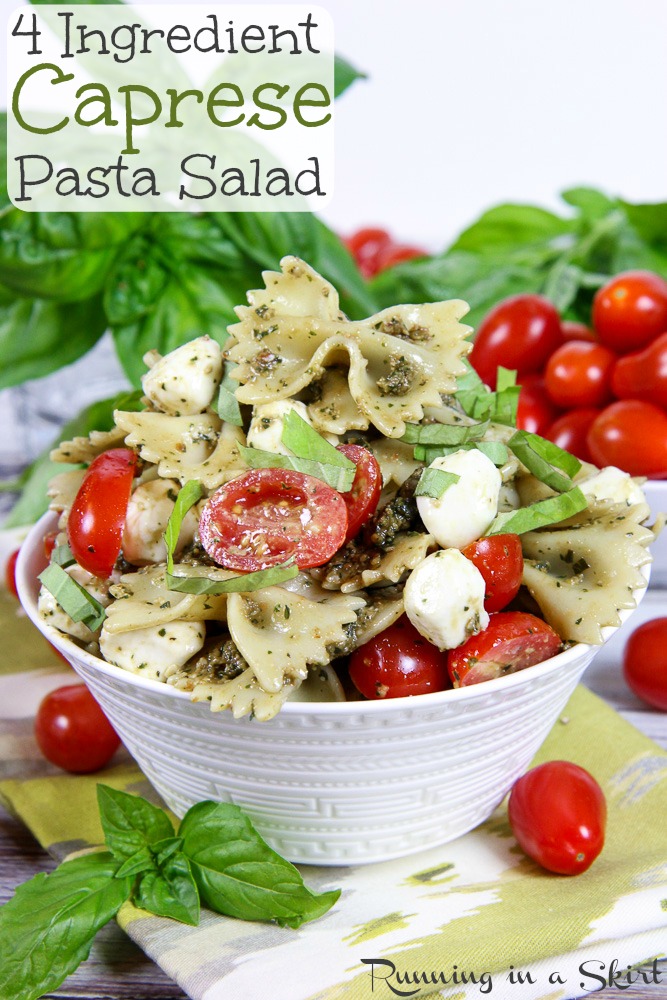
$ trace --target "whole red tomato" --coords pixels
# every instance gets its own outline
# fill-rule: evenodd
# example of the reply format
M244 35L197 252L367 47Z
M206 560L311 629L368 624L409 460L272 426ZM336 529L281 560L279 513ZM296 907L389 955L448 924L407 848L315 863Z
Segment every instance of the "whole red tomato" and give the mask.
M513 832L522 850L531 858L547 870L566 875L575 875L585 871L599 855L604 845L607 809L604 794L598 783L587 770L569 761L551 761L534 768L518 779L511 791L508 804L508 813Z
M35 736L41 751L50 762L63 769L73 773L90 773L98 770L108 763L120 744L119 738L102 710L84 683L58 688L47 695L42 701L38 709L35 721Z
M593 342L597 342L597 337L594 331L584 324L577 321L567 320L561 321L561 330L564 341L575 340L584 340Z
M596 293L593 304L592 320L600 342L620 354L634 351L642 347L667 330L667 281L653 272L639 270L624 272L618 275Z
M479 326L469 359L481 379L493 389L496 385L496 376L498 365L516 371L520 375L540 371L553 351L563 342L559 315L552 303L540 295L522 294L505 299L492 309Z
M460 646L448 651L448 670L454 686L461 687L490 680L525 669L556 655L562 649L562 641L558 635L546 622L529 613L514 611L502 611L491 615L487 628L467 640Z
M379 257L382 252L390 247L392 243L389 233L385 229L368 227L359 230L345 240L346 245L355 259L358 267L364 277L369 278L375 275L379 269Z
M574 455L582 461L593 463L593 459L588 447L587 436L593 421L597 418L601 411L595 408L571 409L557 418L543 436L550 440L564 450Z
M380 272L405 261L422 257L427 255L426 251L415 246L391 242L379 252L377 258L377 270Z
M625 646L623 658L623 674L630 689L643 701L663 711L667 711L667 617L661 617L646 622L631 633Z
M667 409L667 331L641 351L626 355L617 361L613 369L611 384L614 395L619 399L632 398L642 399Z
M522 579L524 561L519 535L509 533L489 536L481 538L464 547L461 551L479 570L485 582L485 590L484 606L488 613L501 611L518 593Z
M547 362L545 375L546 387L552 401L557 405L564 408L577 407L595 407L604 405L611 397L610 385L612 372L617 356L603 345L587 341L571 340L556 349Z
M600 466L613 465L633 475L642 475L656 479L667 478L667 413L651 403L630 399L615 402L603 410L593 422L587 436L587 441L594 463Z
M516 424L517 428L543 436L548 428L556 419L560 411L548 396L544 376L532 373L521 377Z
M16 582L16 566L19 554L19 550L15 550L9 557L5 566L5 584L7 589L11 594L18 599L18 594Z
M419 633L406 616L402 616L399 620L353 652L350 658L349 669L350 678L358 691L368 699L392 698L423 694L446 689L450 687L446 663L446 655L430 643Z

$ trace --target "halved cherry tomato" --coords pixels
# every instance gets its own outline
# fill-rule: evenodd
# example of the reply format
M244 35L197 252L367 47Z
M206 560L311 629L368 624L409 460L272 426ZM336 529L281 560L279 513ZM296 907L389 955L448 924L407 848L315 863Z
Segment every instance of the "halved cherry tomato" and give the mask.
M597 342L597 337L594 331L584 324L576 321L569 320L561 321L561 330L564 341L575 340L583 340L593 342Z
M43 540L44 554L49 562L56 546L57 532L53 531L45 534Z
M450 688L445 654L426 640L416 629L405 615L399 620L353 652L350 658L349 669L350 678L361 694L371 700L424 694Z
M520 383L520 392L518 402L516 424L517 428L543 436L548 427L554 422L560 411L548 396L544 376L532 373L521 376Z
M385 229L368 227L359 230L344 241L354 258L363 276L367 278L374 276L379 271L379 255L393 243L389 234Z
M582 461L593 463L593 459L587 444L587 436L593 422L602 411L595 408L580 408L570 410L557 418L543 436L555 443L561 448L573 454Z
M18 599L18 594L16 582L16 565L19 554L19 550L15 550L8 558L5 567L5 582L7 590L11 593Z
M468 359L482 380L491 388L495 388L498 365L516 371L519 376L540 370L551 354L563 341L559 315L552 303L540 295L524 294L510 297L502 301L489 312L480 325Z
M667 330L667 281L653 272L638 270L625 272L618 275L596 293L593 304L593 324L601 343L620 354L638 350Z
M348 524L347 508L342 495L320 480L290 469L259 468L251 471L229 482L214 493L204 505L199 526L201 541L208 554L220 565L233 570L251 572L270 567L294 557L300 570L318 566L328 561L344 543Z
M348 524L345 542L356 536L362 527L376 510L382 490L382 472L374 455L366 447L350 444L336 446L347 458L356 464L357 471L350 491L341 495L347 507Z
M586 341L578 341L572 340L565 343L552 354L547 363L545 374L546 387L549 395L553 402L560 407L588 407L601 406L611 399L611 375L617 356L603 345Z
M611 384L614 395L619 399L632 398L642 399L667 409L667 331L641 351L626 355L618 360L613 368Z
M484 606L489 613L501 611L518 593L521 583L524 563L520 539L517 534L499 534L481 538L469 544L461 550L464 556L472 561L484 579L486 587Z
M599 466L613 465L633 475L642 475L657 479L667 478L667 413L653 404L639 400L629 399L615 402L603 410L591 425L586 439L595 464Z
M448 668L454 687L460 687L489 680L524 669L556 655L563 646L559 636L546 622L529 613L512 611L492 614L486 629L470 638L462 645L448 652Z
M105 578L110 575L120 552L121 542L132 484L136 469L137 456L131 449L118 448L106 451L95 458L88 469L74 501L68 518L67 531L70 547L78 564L93 575Z
M628 686L640 699L660 710L667 711L667 617L660 617L646 622L633 631L627 641L623 656L623 673Z
M35 721L35 737L40 748L47 760L59 767L73 773L90 773L98 770L108 763L120 744L120 740L103 711L84 683L61 687L51 692L43 699L38 709Z
M588 771L572 762L560 760L548 762L534 768L518 779L511 791L508 803L508 816L514 834L522 850L531 858L547 870L564 875L574 875L585 871L599 855L604 845L607 809L604 794L598 783Z

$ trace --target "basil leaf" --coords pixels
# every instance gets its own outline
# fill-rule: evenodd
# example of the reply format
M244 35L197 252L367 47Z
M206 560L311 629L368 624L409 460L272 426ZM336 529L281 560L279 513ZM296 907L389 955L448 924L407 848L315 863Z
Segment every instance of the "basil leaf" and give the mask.
M460 480L460 476L441 469L427 468L422 472L414 492L414 496L425 496L437 499L441 498L449 487L453 485Z
M315 895L305 886L298 870L269 847L238 807L227 803L201 802L187 811L178 831L183 838L183 849L189 860L202 902L215 911L244 920L275 920L281 925L296 927L325 913L340 898L338 890Z
M498 467L502 467L508 460L508 449L503 443L494 441L477 441L475 442L452 446L416 445L413 454L415 459L429 465L437 458L445 457L459 451L479 450Z
M216 409L217 413L224 422L241 427L243 422L240 406L234 392L240 383L231 378L231 371L236 367L233 363L225 361L223 376L220 383Z
M45 589L51 593L62 610L75 622L81 622L93 632L101 628L106 616L103 606L63 569L55 563L51 563L38 577Z
M345 455L327 441L293 409L285 413L281 438L282 442L296 457L335 466L352 471L356 470L355 463L351 462Z
M8 196L7 183L7 113L4 111L0 111L0 210L11 204Z
M115 916L119 909L130 897L131 879L116 877L117 863L108 852L91 854L65 862L49 875L41 873L17 888L14 897L0 909L0 939L3 945L3 960L0 964L0 996L7 999L34 1000L57 989L67 976L87 958L96 933Z
M357 80L367 78L366 74L358 70L354 67L346 60L338 55L334 55L334 96L338 97L346 90Z
M50 562L55 563L64 569L74 564L76 561L68 544L63 544L55 547L51 555Z
M178 494L171 513L163 536L167 550L167 575L173 573L174 564L173 555L176 548L183 520L188 512L203 496L203 488L200 482L196 480L189 480L183 486Z
M581 468L581 462L572 455L550 441L530 432L521 430L516 432L508 442L508 446L516 456L536 478L558 492L566 492L573 487L572 478ZM562 475L554 466L564 471L567 475Z
M516 384L516 371L510 370L498 365L496 391L492 394L493 404L490 419L494 422L510 426L516 426L517 411L521 387Z
M247 447L239 444L238 449L245 462L252 468L276 468L291 469L317 478L341 493L347 492L351 489L356 473L356 467L352 462L353 470L336 465L328 464Z
M476 441L483 437L489 426L489 420L472 425L426 424L428 425L406 424L406 430L401 440L407 443L426 445L441 445L449 447L459 447L468 443Z
M198 889L193 877L188 859L182 851L177 851L171 855L160 865L159 870L149 871L142 875L138 888L132 897L135 905L156 915L175 919L192 926L198 926L200 914L200 905Z
M174 832L173 825L164 810L152 804L140 796L129 794L102 784L97 784L97 797L103 831L108 848L119 861L126 861L135 857L137 853L168 838L173 838Z
M588 505L586 497L578 487L574 487L569 491L517 510L498 514L484 535L508 533L521 534L561 522L585 509Z
M292 559L283 563L260 570L232 577L222 580L212 580L206 577L192 576L182 576L167 572L165 576L167 588L176 592L203 595L217 595L234 592L247 593L284 582L298 576L299 570L297 565Z
M561 237L570 231L570 224L553 213L534 206L509 203L497 206L485 211L478 220L462 232L450 249L456 251L468 251L493 256L506 251L515 251L519 247L531 247Z
M507 446L501 442L493 441L480 441L475 443L475 447L484 454L498 467L502 467L508 460L509 454Z

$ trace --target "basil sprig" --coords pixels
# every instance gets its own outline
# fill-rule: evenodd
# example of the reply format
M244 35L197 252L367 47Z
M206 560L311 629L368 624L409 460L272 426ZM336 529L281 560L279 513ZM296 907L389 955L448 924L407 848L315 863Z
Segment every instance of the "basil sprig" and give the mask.
M581 469L581 463L575 456L548 440L536 434L519 429L508 442L508 446L517 457L535 477L560 494L573 489L572 477Z
M34 1000L54 990L88 957L94 937L128 900L149 912L194 926L199 923L201 904L228 917L256 921L274 921L280 925L295 928L326 913L340 897L339 889L317 894L306 887L298 870L269 847L237 805L204 801L189 809L176 832L166 812L142 798L98 784L98 802L107 850L64 862L50 874L41 873L19 887L12 899L0 909L0 939L3 943L3 960L0 964L0 998Z
M449 488L460 480L460 476L442 469L427 467L422 472L414 492L415 497L424 496L439 500Z
M62 610L76 623L83 623L93 632L101 628L106 616L104 608L84 587L75 580L56 562L51 562L38 578L45 589L51 593Z
M557 496L551 497L522 508L498 514L485 533L487 535L507 533L513 533L518 535L560 522L586 509L588 502L584 493L577 486Z

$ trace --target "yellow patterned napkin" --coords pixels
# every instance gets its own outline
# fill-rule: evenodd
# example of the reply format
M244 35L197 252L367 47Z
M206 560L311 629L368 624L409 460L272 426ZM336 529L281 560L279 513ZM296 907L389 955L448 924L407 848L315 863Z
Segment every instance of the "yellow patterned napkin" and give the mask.
M609 808L607 842L602 854L587 873L571 878L548 874L526 859L515 845L503 806L480 828L457 841L402 860L355 868L302 867L306 881L313 889L342 888L341 900L322 918L296 930L232 920L205 911L198 929L148 915L128 905L121 911L120 922L134 940L195 1000L252 1000L267 995L276 1000L379 1000L384 997L435 995L455 999L484 996L552 1000L588 995L606 984L667 982L667 962L659 960L667 944L667 754L584 688L578 688L539 754L539 760L565 758L589 768L605 789ZM127 759L95 776L74 777L37 765L37 753L29 738L29 723L0 722L5 751L0 796L56 858L102 840L95 800L96 781L156 798L138 768ZM22 625L0 614L0 623L16 658L21 648ZM1 685L19 683L19 674L0 678Z

